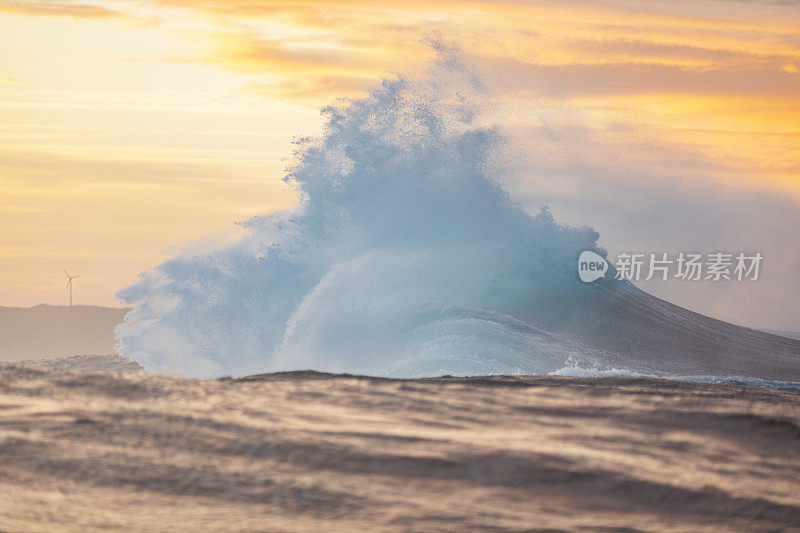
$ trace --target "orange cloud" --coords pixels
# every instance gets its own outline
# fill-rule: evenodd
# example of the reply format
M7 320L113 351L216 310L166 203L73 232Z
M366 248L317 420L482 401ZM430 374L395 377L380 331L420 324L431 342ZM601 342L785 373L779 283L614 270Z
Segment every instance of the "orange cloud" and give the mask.
M76 18L98 18L100 19L126 16L122 13L97 5L73 3L59 3L32 1L24 1L2 0L0 3L0 12L16 14L46 16L60 16Z
M211 16L220 31L206 32L200 37L204 50L194 60L217 64L231 70L271 78L250 80L249 89L257 86L263 95L278 96L297 92L322 99L349 94L368 85L358 80L377 79L392 71L401 70L430 56L419 39L430 32L459 44L466 52L483 56L510 71L519 69L521 82L540 89L542 93L569 96L589 93L626 94L657 92L789 96L798 90L793 68L800 60L800 28L785 25L787 6L773 6L758 11L758 16L747 16L746 10L709 4L694 8L656 1L633 9L623 3L552 2L478 1L467 4L450 0L393 0L378 4L357 0L283 2L275 0L152 0L152 4L181 8Z
M374 78L357 76L324 76L304 77L299 79L290 78L270 83L265 83L251 81L246 83L242 86L242 91L247 94L252 94L263 98L278 99L304 100L316 103L320 101L329 100L332 95L343 97L354 97L362 95L374 82Z
M369 71L375 74L383 71L383 58L378 55L368 53L364 50L353 49L349 50L323 46L310 42L294 42L266 37L251 33L218 33L210 35L209 41L214 50L207 58L234 69L252 72L300 72L315 71L336 72Z

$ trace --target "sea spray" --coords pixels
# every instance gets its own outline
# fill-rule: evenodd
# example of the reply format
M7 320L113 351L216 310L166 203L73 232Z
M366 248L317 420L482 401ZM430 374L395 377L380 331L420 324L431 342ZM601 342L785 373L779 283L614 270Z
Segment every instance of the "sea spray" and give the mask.
M464 95L480 95L480 81L452 52L442 51L422 73L383 81L366 96L323 109L328 120L321 138L302 141L286 180L296 187L300 203L295 210L256 217L245 223L249 234L231 246L211 252L182 254L142 274L135 284L119 292L118 298L134 307L117 331L121 354L143 364L150 371L205 377L302 368L381 375L410 376L445 374L537 373L558 370L569 357L594 357L592 348L534 325L537 317L584 291L574 274L574 261L584 249L604 253L596 245L598 234L593 229L560 227L546 209L532 216L515 203L492 176L485 161L505 140L492 126L477 122L479 102Z

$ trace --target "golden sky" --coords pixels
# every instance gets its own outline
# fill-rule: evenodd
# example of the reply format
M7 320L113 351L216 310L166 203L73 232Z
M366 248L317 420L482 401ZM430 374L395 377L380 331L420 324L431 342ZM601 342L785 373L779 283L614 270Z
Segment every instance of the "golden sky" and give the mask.
M526 2L522 1L410 1L124 0L91 2L0 0L0 305L64 304L64 268L83 277L75 282L75 303L113 305L115 292L187 243L229 238L237 220L291 205L296 201L281 180L294 136L318 134L322 121L317 110L337 97L358 95L382 77L417 67L433 54L425 41L442 40L459 46L496 83L492 89L508 107L564 110L580 115L582 123L609 133L622 123L658 143L679 145L716 163L705 178L725 186L774 192L795 201L800 195L800 7L793 2L687 1ZM698 180L697 175L676 173L674 180ZM525 116L505 117L508 128Z

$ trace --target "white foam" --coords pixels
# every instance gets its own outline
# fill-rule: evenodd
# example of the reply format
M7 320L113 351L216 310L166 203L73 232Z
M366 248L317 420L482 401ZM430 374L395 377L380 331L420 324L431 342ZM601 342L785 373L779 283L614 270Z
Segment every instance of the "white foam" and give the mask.
M570 365L549 373L548 375L584 378L599 377L641 377L702 383L722 384L752 386L800 392L800 382L796 382L737 376L691 375L683 376L679 375L644 373L614 368L608 369L586 368Z

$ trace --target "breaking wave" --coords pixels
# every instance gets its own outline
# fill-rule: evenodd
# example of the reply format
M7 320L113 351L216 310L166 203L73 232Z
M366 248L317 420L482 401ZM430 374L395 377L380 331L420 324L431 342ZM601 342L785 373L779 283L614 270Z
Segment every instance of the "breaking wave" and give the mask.
M800 342L732 325L688 311L652 296L611 275L591 283L581 283L575 270L579 253L589 249L605 257L594 229L559 226L546 208L534 215L520 208L497 180L497 157L508 145L481 107L482 83L458 54L443 48L423 72L384 81L363 98L345 101L322 110L328 119L321 137L299 141L296 159L284 180L297 190L298 206L293 210L256 217L244 223L248 235L233 244L214 251L186 252L141 275L135 284L119 292L118 298L134 307L116 331L121 354L142 364L148 371L205 377L303 369L399 377L457 375L627 372L633 375L686 376L713 381L722 376L751 376L758 379L800 381Z
M300 202L295 210L253 218L244 224L250 233L232 246L208 253L186 253L142 274L136 284L119 292L118 298L135 307L117 331L121 354L143 364L148 370L203 377L302 368L399 376L553 371L577 353L569 341L533 327L526 319L547 303L559 275L571 270L579 251L596 248L597 233L589 228L577 229L558 225L546 209L534 216L521 209L489 174L486 160L503 139L493 128L477 125L475 107L463 94L480 90L480 81L459 61L442 52L422 75L385 80L365 97L323 109L327 122L321 138L301 140L295 163L284 180L296 187Z

